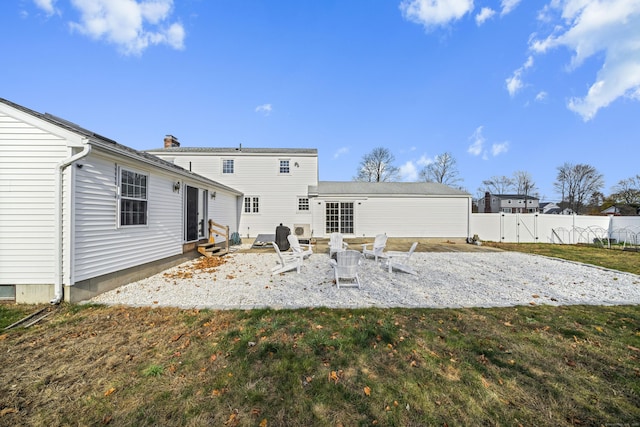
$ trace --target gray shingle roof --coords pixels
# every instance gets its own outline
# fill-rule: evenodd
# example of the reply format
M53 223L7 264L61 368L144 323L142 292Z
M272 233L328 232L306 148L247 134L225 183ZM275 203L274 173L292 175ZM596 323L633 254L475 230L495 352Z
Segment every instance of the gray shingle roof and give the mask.
M227 154L236 154L240 153L255 154L310 154L317 155L318 149L302 148L258 148L234 147L236 148L228 147L172 147L170 148L163 148L147 150L145 151L152 152L183 153L204 153Z
M47 113L40 113L2 98L0 98L0 102L18 110L67 130L85 137L92 143L113 151L119 152L147 163L154 164L158 167L171 170L182 175L190 177L197 180L211 184L239 195L243 193L232 188L207 178L201 176L151 154L128 147L108 138L86 129L74 123L51 114Z
M447 196L470 197L470 194L464 191L450 187L444 184L427 182L368 182L350 181L346 182L328 181L320 181L317 186L309 186L309 196L400 196Z

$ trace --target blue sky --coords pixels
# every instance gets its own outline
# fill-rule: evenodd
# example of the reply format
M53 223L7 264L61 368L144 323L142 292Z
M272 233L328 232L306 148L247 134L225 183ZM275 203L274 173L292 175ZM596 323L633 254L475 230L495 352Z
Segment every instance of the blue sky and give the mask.
M326 0L322 1L264 0L17 0L0 2L0 50L0 96L37 111L54 114L140 151L161 147L164 134L174 134L184 146L318 148L321 180L352 180L362 156L376 147L388 147L407 181L418 180L417 172L438 155L448 151L455 157L464 188L475 196L483 180L520 171L529 171L544 201L558 201L553 185L558 167L566 162L590 164L605 176L605 195L618 181L640 174L640 0L475 1L471 0Z

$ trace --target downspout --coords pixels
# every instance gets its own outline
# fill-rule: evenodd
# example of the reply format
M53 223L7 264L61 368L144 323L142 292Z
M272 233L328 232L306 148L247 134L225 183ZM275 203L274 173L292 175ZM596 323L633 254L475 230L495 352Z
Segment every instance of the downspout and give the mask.
M63 270L63 226L62 222L63 218L62 211L64 206L63 195L63 174L65 169L74 162L88 155L91 151L91 146L85 138L84 141L85 145L81 152L63 160L56 165L55 188L55 198L56 202L55 217L55 255L54 298L49 303L57 305L62 301L64 295L63 290L62 278Z

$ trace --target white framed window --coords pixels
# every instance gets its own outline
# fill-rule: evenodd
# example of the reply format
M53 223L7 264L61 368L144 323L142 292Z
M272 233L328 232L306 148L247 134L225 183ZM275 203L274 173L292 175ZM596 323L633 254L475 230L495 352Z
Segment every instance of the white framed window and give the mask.
M222 173L225 174L233 174L234 172L234 160L232 159L223 159L222 162Z
M258 196L245 196L244 199L244 203L243 212L246 213L253 213L251 214L259 213L260 201Z
M279 173L282 174L289 174L290 172L290 160L286 159L281 159L279 162Z
M122 168L119 168L119 175L119 226L124 227L124 226L147 225L148 213L148 175Z
M300 211L308 211L310 210L310 206L309 199L308 197L298 197L297 202L297 210Z

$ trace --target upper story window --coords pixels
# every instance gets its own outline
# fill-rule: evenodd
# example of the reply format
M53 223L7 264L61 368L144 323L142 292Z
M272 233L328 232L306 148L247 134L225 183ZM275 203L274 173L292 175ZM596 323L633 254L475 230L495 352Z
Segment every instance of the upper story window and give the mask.
M234 160L232 159L223 159L222 162L222 173L225 174L233 174L234 172Z
M289 174L290 172L290 161L288 160L280 160L279 165L280 163L279 169L279 173L282 174Z
M120 226L141 225L147 225L148 194L148 177L147 175L131 171L124 169L120 169Z
M298 206L297 204L298 211L309 211L310 206L309 203L309 198L305 197L298 197Z

